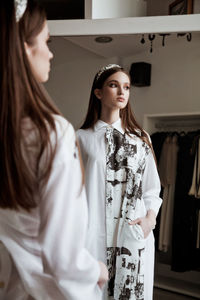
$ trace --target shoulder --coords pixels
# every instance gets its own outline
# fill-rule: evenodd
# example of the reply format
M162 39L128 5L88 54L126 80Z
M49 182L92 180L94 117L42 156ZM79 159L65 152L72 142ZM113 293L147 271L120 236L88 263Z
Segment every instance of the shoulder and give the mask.
M59 115L54 115L54 119L55 123L56 131L58 139L66 135L69 137L71 136L75 136L75 131L71 123L63 117Z
M63 117L59 115L54 115L55 127L56 127L56 131L57 132L51 134L51 140L53 144L56 143L57 151L57 153L63 154L65 156L70 153L73 154L74 154L76 147L76 136L74 128L70 122L68 121Z
M58 143L60 143L64 142L68 144L74 143L76 139L76 136L74 128L72 124L67 120L63 117L59 115L54 115L55 126L56 130L56 138Z
M142 143L143 141L142 136L145 137L142 133L143 132L139 129L136 130L136 131L138 134L138 136L134 134L131 134L131 135L136 137L138 140L139 142L139 139ZM151 144L151 139L149 133L147 131L143 130L144 133L146 134L147 138Z
M148 141L147 141L148 139L151 144L151 140L149 135L145 130L145 132L147 136L146 138L145 135L143 139L141 130L137 129L139 130L137 130L138 136L136 134L132 133L129 136L127 133L127 137L130 143L132 144L136 144L139 151L143 151L140 153L145 152L143 153L148 154L150 150L150 146L148 145Z
M78 129L76 132L76 133L78 140L83 140L88 139L94 134L94 130L91 128L87 128L89 129Z

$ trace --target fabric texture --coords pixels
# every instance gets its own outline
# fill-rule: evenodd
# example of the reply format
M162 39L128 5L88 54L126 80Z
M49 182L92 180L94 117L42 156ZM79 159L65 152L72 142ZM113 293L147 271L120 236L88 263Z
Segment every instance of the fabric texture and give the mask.
M148 145L135 135L130 135L125 134L120 119L111 126L100 120L95 124L94 129L80 130L77 133L81 149L86 174L86 187L89 209L89 238L87 246L93 255L98 259L102 259L107 263L109 274L108 292L105 292L104 299L116 299L137 300L141 299L152 300L153 280L153 271L154 251L153 234L151 233L145 240L142 228L138 225L132 226L127 223L132 220L146 215L147 210L153 209L157 215L162 200L159 198L160 184L153 155ZM146 260L147 255L150 262L149 269Z
M66 299L69 300L99 300L102 294L97 284L100 272L99 264L89 253L85 247L85 243L87 231L88 217L87 204L85 194L85 190L82 184L82 176L75 134L73 126L60 116L55 116L56 129L57 133L57 143L56 154L53 163L51 174L47 184L43 190L41 199L37 208L28 213L22 209L15 211L7 209L0 209L0 239L1 243L0 252L0 266L4 266L5 259L8 263L4 273L0 272L0 282L2 283L0 289L0 299L13 300L28 300L32 299L39 300L53 300L57 299L62 300ZM29 156L32 151L31 161L34 163L35 146L37 146L34 132L30 132L26 139L29 146ZM55 134L51 133L51 139L52 145L55 146ZM45 155L40 167L41 169L45 160Z
M174 203L174 198L176 178L177 158L178 147L177 142L177 138L176 134L171 136L167 136L165 140L163 145L159 163L159 171L162 187L163 185L163 202L161 210L160 226L159 237L159 250L166 252L169 250L171 244L172 238L173 213Z

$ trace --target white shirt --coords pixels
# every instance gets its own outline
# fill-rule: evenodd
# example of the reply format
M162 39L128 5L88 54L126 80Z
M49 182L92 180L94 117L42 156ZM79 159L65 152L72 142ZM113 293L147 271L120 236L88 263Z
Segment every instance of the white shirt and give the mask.
M0 209L0 240L2 243L0 246L0 265L4 266L0 271L0 300L25 300L29 299L44 300L87 300L101 299L101 293L97 283L100 272L99 264L89 253L85 248L85 242L87 230L88 218L87 206L84 187L82 187L82 177L74 130L70 123L60 116L55 116L57 136L57 148L50 177L39 202L39 206L29 213L22 209L18 211L6 209ZM55 134L51 134L51 140L53 146L55 143Z
M160 187L160 183L153 155L148 145L143 142L140 138L134 135L130 137L124 134L120 119L111 125L109 125L100 120L95 124L94 129L80 130L77 133L85 167L86 187L87 196L89 204L89 232L87 244L88 250L98 259L106 261L111 274L115 272L115 300L120 299L123 295L120 290L127 281L121 278L129 278L133 276L144 278L144 271L139 274L133 272L129 274L120 267L123 263L123 251L124 247L132 252L132 256L130 263L138 264L140 258L133 255L135 253L144 248L148 249L148 244L144 238L141 227L138 224L131 228L127 223L128 220L132 220L136 218L145 216L147 211L151 209L157 214L162 201L159 197ZM112 269L113 257L117 258L116 269ZM153 254L153 244L151 240L150 252ZM150 263L151 267L151 287L152 285L152 279L153 267ZM129 286L130 290L134 290L136 286ZM149 297L144 299L151 299L152 296L150 291ZM152 232L148 238L153 239ZM129 299L136 299L134 295ZM142 257L141 264L145 261ZM106 256L106 246L107 248L107 259ZM125 262L128 264L128 257ZM117 254L112 252L117 250ZM118 261L122 258L122 262Z

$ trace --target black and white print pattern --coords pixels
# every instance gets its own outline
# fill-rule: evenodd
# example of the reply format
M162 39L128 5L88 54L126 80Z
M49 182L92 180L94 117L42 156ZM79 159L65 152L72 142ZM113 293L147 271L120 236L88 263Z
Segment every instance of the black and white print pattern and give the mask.
M142 177L144 172L146 159L150 151L148 145L134 135L130 136L122 133L112 127L107 127L105 136L107 149L106 158L106 219L107 241L107 263L109 274L108 294L110 299L119 300L140 300L144 299L144 257L145 241L141 227L138 225L132 226L127 223L140 216L142 208Z

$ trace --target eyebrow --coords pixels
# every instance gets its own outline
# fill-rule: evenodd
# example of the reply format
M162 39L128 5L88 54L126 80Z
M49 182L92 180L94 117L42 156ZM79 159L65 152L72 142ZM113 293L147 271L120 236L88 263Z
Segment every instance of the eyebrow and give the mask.
M108 81L108 84L112 82L120 83L118 82L120 81L115 80L112 80ZM128 82L124 82L124 84L131 84Z

